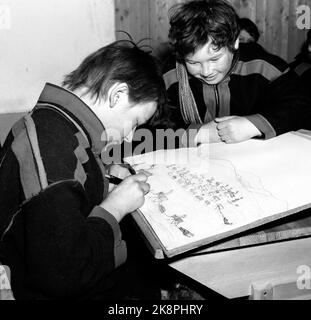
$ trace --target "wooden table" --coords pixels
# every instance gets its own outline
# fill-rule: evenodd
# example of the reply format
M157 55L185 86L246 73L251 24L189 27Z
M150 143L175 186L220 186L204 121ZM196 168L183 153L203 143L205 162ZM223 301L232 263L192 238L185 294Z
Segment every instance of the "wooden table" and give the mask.
M179 260L170 263L171 267L204 285L227 298L235 298L251 296L255 299L259 298L292 299L306 296L311 299L311 290L298 290L297 285L299 267L304 266L309 268L309 282L311 288L311 210L282 221L276 222L268 228L234 238L195 252ZM261 295L266 292L268 287L269 294L262 297Z
M300 266L308 266L311 270L311 237L308 238L263 245L209 253L201 251L196 255L187 257L170 264L171 267L186 275L218 293L230 299L254 295L251 288L268 288L271 284L274 288L284 286L291 289L279 292L278 298L298 298L311 293L303 290L296 292L295 287L300 275L298 272ZM295 291L294 296L289 293Z

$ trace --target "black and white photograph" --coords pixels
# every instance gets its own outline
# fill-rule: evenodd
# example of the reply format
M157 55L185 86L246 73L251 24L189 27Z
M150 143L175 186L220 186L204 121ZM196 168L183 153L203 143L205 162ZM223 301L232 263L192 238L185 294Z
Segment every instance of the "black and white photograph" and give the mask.
M227 305L255 306L262 301L274 301L311 300L311 0L0 0L0 301L100 301L103 318L132 319L189 319L206 317L211 309Z

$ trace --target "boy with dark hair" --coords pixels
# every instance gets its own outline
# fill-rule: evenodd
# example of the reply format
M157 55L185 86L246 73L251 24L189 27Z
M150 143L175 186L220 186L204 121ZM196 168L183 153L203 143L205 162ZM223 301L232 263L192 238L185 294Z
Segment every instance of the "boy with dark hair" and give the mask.
M171 107L169 113L175 128L189 128L197 131L193 144L216 142L236 143L253 138L261 138L268 139L291 130L295 130L305 127L310 113L305 97L299 94L295 75L286 71L288 67L286 63L263 50L259 51L251 45L239 45L239 19L233 7L226 0L196 0L173 6L170 18L170 26L169 37L175 49L176 59L167 69L164 78Z
M130 175L127 167L113 165L108 169L100 158L101 153L109 143L118 143L126 138L130 140L135 128L149 120L165 101L165 87L160 69L152 57L127 40L110 44L87 57L77 69L65 77L64 88L47 83L35 107L30 114L14 125L0 154L0 261L11 268L13 293L17 299L75 298L80 299L96 297L113 298L112 292L119 273L119 267L126 261L127 249L121 234L119 223L128 214L142 206L145 194L150 190L145 174ZM105 176L107 172L125 180L117 186L111 185ZM116 296L127 293L113 291Z

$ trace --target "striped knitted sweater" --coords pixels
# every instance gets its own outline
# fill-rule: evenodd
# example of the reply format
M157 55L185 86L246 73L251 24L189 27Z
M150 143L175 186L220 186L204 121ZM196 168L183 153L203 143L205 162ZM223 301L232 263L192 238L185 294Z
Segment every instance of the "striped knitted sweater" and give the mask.
M113 271L126 260L126 244L122 241L120 227L114 217L99 206L107 194L108 182L104 180L105 167L98 158L106 143L101 140L104 128L98 118L76 95L56 86L47 83L31 115L36 128L38 148L36 153L30 142L30 138L23 119L16 124L11 131L0 154L0 261L11 268L13 293L17 299L53 298L84 298L106 292L113 284ZM39 176L39 169L34 159L38 155L42 161L41 175L45 175L46 181Z

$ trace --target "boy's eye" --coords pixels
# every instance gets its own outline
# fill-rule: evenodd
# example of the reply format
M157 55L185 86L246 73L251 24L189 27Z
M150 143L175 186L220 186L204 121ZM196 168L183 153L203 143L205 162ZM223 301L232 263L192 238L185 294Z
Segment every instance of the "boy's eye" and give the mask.
M188 62L190 65L194 65L198 64L198 62L188 61Z

